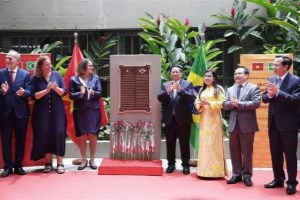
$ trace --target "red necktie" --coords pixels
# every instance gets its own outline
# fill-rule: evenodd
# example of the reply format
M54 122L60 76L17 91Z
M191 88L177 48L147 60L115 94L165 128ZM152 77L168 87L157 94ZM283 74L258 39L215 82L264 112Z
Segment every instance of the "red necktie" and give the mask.
M12 84L13 84L15 80L14 75L14 71L10 71L9 74L10 72L10 80Z

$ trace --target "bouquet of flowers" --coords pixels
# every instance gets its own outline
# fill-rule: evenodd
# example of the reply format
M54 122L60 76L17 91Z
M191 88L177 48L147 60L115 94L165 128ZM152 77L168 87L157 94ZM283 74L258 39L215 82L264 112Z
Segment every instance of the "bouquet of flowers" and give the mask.
M138 121L132 122L118 121L111 124L111 133L110 152L111 158L115 159L128 160L152 160L152 156L154 151L154 123L151 121Z

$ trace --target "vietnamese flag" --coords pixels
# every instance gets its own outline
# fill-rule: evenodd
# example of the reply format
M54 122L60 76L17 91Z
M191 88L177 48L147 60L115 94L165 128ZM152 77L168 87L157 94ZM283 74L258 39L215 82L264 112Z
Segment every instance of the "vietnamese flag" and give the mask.
M77 145L78 145L78 140L76 136L75 131L74 123L72 114L73 112L73 102L69 97L69 85L70 79L71 77L76 75L76 68L82 59L84 58L82 53L76 41L75 43L71 60L67 69L66 73L64 77L64 81L66 86L67 91L67 95L64 97L64 101L67 119L67 134L72 141Z
M264 63L252 63L252 71L263 71L263 67Z
M77 67L81 60L84 58L80 49L76 41L75 43L71 60L68 67L65 75L64 78L65 86L66 84L67 94L63 99L64 101L67 118L67 134L72 141L77 145L78 145L78 138L76 137L74 123L72 113L73 115L73 102L74 101L69 98L69 86L70 78L73 76L77 75L76 70ZM99 99L101 117L100 126L101 127L105 126L108 122L108 118L104 103L102 98Z

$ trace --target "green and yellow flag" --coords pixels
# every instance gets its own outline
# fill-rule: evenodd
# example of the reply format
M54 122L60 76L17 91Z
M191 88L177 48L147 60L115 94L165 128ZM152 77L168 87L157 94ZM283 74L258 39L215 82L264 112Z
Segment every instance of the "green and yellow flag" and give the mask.
M198 53L195 59L190 72L187 80L190 81L193 85L195 97L198 94L199 90L203 85L204 81L204 73L207 68L207 64L203 45L200 45L202 46L198 49ZM200 115L196 110L194 107L194 102L191 103L193 120L191 127L190 142L193 147L195 151L198 151L199 141L199 125Z

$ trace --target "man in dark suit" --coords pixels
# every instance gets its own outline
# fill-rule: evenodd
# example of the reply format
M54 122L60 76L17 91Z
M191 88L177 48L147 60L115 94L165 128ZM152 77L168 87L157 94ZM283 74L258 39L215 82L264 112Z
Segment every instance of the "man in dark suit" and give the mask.
M251 180L253 168L253 158L252 160L253 151L254 135L257 130L258 132L258 126L256 116L256 110L260 105L261 96L260 95L260 89L258 86L248 82L249 73L249 69L245 67L241 66L235 70L234 77L235 83L232 87L228 88L226 98L224 102L224 109L230 110L229 123L228 129L229 133L229 142L230 152L232 164L232 178L226 182L229 184L234 184L243 181L246 186L252 186L252 180Z
M292 64L292 59L285 56L276 56L273 63L274 65L274 71L275 75L270 77L266 85L266 90L262 97L264 103L269 103L268 123L269 129L269 140L274 178L272 182L264 185L265 188L275 188L284 186L285 175L283 167L284 159L285 158L288 178L286 192L289 195L296 193L296 186L299 182L296 180L297 172L297 160L298 130L299 119L297 113L297 108L300 103L300 78L287 72Z
M192 84L186 80L182 80L182 72L180 66L172 66L171 71L171 75L172 81L164 83L160 92L157 97L160 102L162 102L163 110L163 121L166 126L166 139L167 153L168 167L166 171L168 173L172 173L175 169L175 159L176 141L178 137L179 143L180 147L183 170L183 174L189 174L190 172L189 166L190 152L189 141L192 118L192 115L189 107L189 103L194 99Z
M14 50L10 50L6 56L6 68L0 70L1 97L2 99L3 109L1 110L2 114L1 132L2 144L2 149L4 165L4 170L0 177L8 177L13 171L13 167L15 173L19 175L25 175L26 173L22 167L22 163L24 155L25 139L29 114L28 98L30 95L31 90L30 81L30 76L28 72L18 67L18 64L20 60L20 54ZM13 133L15 137L15 160L13 164L11 153L11 145Z

